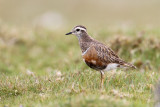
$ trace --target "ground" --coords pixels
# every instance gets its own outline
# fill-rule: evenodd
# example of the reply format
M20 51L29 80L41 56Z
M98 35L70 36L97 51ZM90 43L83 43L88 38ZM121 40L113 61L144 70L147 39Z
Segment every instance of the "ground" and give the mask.
M120 29L112 30L108 30L108 29L96 32L96 34L89 30L89 34L94 35L93 37L102 42L108 45L123 59L136 65L138 69L134 70L130 69L125 70L121 69L114 71L106 72L105 75L104 90L100 90L100 73L87 67L83 61L81 56L81 52L79 47L77 38L71 35L67 36L63 34L67 33L69 28L61 31L51 31L43 29L27 28L16 28L1 25L0 34L0 78L0 106L13 106L17 107L32 106L37 107L41 106L50 107L61 107L63 106L68 107L73 106L80 107L85 106L96 107L100 106L119 107L137 107L154 106L156 101L154 95L158 80L159 75L160 51L160 33L158 29L129 29L124 31Z

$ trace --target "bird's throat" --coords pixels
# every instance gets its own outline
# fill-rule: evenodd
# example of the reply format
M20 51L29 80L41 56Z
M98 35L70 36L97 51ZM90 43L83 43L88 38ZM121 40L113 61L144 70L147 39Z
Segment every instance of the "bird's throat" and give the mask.
M79 44L83 54L83 52L84 52L89 48L92 41L92 38L86 34L82 35L76 37L78 37Z

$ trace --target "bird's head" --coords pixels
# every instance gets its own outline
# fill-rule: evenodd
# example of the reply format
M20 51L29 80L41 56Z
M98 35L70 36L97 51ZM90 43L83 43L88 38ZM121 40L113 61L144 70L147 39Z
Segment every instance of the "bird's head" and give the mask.
M70 32L65 35L69 35L72 34L77 36L77 37L81 36L84 32L85 34L87 30L86 27L85 27L81 25L78 25L74 27L71 31L72 32Z

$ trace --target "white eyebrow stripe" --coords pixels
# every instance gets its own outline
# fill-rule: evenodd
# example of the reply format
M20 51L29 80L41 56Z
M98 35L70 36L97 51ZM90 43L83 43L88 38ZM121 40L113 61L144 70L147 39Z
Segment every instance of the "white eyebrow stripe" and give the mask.
M81 27L77 27L74 29L78 29L86 31L87 30Z

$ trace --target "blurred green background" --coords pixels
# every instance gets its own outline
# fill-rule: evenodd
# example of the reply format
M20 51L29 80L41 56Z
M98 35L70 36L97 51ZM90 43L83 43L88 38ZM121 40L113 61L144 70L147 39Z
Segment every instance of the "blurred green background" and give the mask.
M160 12L159 14L160 6L160 1L158 0L151 0L153 1L147 0L117 0L99 0L101 1L93 0L59 0L61 1L53 0L11 0L1 0L0 3L0 16L1 20L5 22L10 24L19 26L20 25L32 25L36 21L44 16L50 15L51 16L60 17L59 21L61 22L54 26L68 27L66 26L70 25L74 25L81 24L100 27L103 26L120 26L126 24L130 26L145 26L150 27L159 26L160 24ZM55 23L56 23L56 18L55 20L51 20Z

